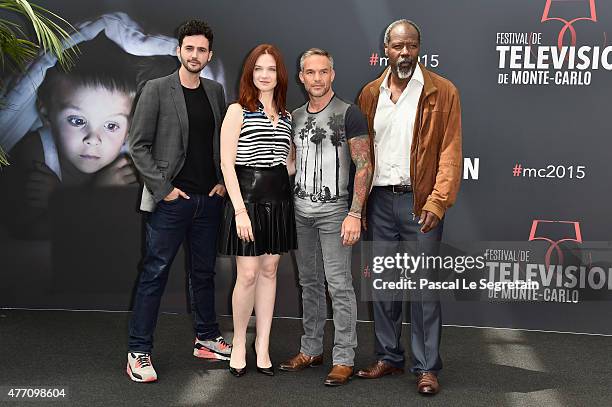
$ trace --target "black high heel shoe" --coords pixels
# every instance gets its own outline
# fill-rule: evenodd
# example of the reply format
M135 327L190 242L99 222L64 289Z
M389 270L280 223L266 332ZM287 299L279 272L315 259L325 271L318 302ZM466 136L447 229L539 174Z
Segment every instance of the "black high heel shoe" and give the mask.
M243 368L235 368L230 365L229 368L230 373L234 376L237 377L241 377L245 375L247 371L246 364L245 365Z
M261 368L263 367L256 366L256 368L258 372L267 376L274 376L275 374L273 364L270 365L272 366L265 368ZM252 344L252 348L254 351L256 355L257 353L255 343L254 341Z
M247 372L246 365L244 365L246 366L240 369L234 368L230 366L229 367L229 371L233 376L238 377L244 376L246 373Z

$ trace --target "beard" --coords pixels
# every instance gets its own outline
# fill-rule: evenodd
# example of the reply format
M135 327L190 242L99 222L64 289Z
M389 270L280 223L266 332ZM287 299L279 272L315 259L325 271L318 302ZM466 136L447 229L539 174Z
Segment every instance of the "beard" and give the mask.
M414 66L412 58L405 58L399 57L396 63L395 70L397 75L399 79L406 79L410 78L414 70Z
M199 62L198 60L186 61L181 57L179 59L184 68L188 71L192 73L198 73L202 71L206 65L207 64ZM191 61L196 62L199 64L197 68L192 68L189 64L189 62L193 62Z

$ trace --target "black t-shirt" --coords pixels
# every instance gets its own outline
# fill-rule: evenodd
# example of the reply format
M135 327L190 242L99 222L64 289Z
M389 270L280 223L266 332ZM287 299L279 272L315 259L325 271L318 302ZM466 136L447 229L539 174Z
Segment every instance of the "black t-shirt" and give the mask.
M189 130L188 144L184 166L171 184L187 193L208 194L218 181L213 160L213 137L215 126L214 117L210 103L201 84L197 89L182 87L188 114Z

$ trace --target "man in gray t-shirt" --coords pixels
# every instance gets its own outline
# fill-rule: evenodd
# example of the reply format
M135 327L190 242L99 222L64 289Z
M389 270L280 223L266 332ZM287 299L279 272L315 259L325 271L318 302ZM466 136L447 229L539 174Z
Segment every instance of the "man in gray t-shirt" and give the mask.
M352 161L348 142L356 137L367 135L367 121L357 106L349 103L332 94L329 103L319 111L313 111L310 101L293 112L293 139L296 153L295 208L303 215L336 213L348 209L349 193L349 170Z
M323 383L329 386L346 384L353 373L355 349L357 345L356 330L356 302L351 273L351 246L358 241L361 231L361 213L371 184L372 170L367 123L359 108L335 96L331 87L334 77L333 60L330 54L323 50L314 48L305 52L300 59L300 77L310 100L292 113L296 172L294 196L298 244L296 253L300 284L302 288L304 334L301 339L300 353L280 365L280 370L297 371L309 366L316 366L322 363L323 331L327 314L325 287L326 280L331 298L335 331L333 355L333 367ZM355 166L354 179L350 179L351 161ZM351 200L349 195L350 183L354 189Z

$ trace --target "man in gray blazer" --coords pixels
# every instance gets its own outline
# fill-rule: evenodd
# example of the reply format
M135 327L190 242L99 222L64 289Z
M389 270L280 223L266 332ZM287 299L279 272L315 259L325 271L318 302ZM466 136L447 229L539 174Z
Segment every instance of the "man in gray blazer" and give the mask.
M140 209L148 212L145 225L146 248L135 296L129 331L127 374L136 382L150 382L158 379L151 362L152 342L162 296L173 260L181 244L186 241L189 273L195 316L195 333L194 356L228 360L232 348L222 337L216 320L214 283L217 236L225 190L220 169L219 133L226 106L224 90L219 83L200 77L200 72L212 58L213 33L206 23L192 19L179 27L177 54L182 66L171 75L146 82L135 108L129 138L129 148L135 165L144 180Z

